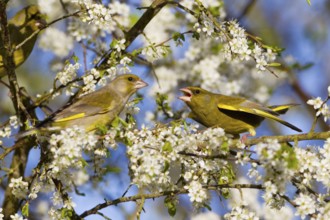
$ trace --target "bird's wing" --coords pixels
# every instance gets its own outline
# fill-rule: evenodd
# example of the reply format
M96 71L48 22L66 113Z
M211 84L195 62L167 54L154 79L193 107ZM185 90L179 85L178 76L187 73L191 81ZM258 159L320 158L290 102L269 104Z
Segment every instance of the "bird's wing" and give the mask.
M218 103L218 105L217 105L219 109L242 112L251 114L259 116L264 118L268 118L276 121L293 129L294 130L301 132L301 130L295 126L277 117L279 114L271 109L250 101L245 100L245 101L236 104L228 105L230 104Z
M69 121L72 120L80 118L87 117L99 114L103 114L114 110L121 106L120 100L115 99L116 95L111 96L110 97L108 93L104 94L102 94L99 89L98 91L94 92L93 95L88 94L84 96L76 102L70 106L64 109L60 112L54 117L54 121L59 122ZM100 102L107 103L106 105L100 105ZM97 97L97 99L94 98Z
M102 112L103 109L98 106L90 105L91 104L87 105L82 103L80 104L75 104L64 109L55 116L54 119L55 122L63 122L72 120L86 117L94 115L99 113Z

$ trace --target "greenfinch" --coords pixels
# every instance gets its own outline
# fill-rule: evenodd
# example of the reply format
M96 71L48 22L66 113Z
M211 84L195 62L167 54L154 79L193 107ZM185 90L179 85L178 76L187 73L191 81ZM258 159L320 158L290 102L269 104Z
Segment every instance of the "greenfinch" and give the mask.
M286 112L291 107L295 105L293 104L265 107L259 104L240 97L227 96L213 93L198 87L188 87L180 89L185 95L178 98L186 103L191 110L188 117L200 123L206 127L219 127L223 128L225 132L234 135L236 138L241 133L248 132L254 137L256 134L255 128L259 126L262 121L266 118L274 120L296 131L301 132L301 129L279 118L278 115Z
M13 48L24 41L26 39L37 30L47 25L44 19L37 6L31 5L26 7L21 10L12 18L8 22L8 26L11 42ZM16 67L20 66L29 56L32 51L34 46L37 39L37 35L35 35L24 44L18 49L14 51L13 58L14 56L14 62ZM3 45L3 43L0 39L0 78L6 75L6 71L4 67L3 61L3 57L5 52Z
M98 128L101 128L110 124L120 113L124 108L128 100L137 90L147 86L148 84L142 80L137 76L133 74L124 74L117 77L105 86L98 90L80 97L77 101L57 112L54 116L49 118L42 122L33 129L24 132L17 135L18 138L37 133L44 130L49 131L59 130L75 126L84 128L87 132L94 131Z

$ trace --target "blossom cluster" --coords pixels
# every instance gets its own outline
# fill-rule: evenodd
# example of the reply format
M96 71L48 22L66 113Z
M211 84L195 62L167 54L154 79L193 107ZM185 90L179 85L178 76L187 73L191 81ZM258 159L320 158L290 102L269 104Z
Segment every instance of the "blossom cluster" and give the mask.
M110 9L105 7L103 4L92 4L88 3L90 4L85 4L86 8L86 13L82 16L81 17L83 22L87 22L87 23L95 25L98 28L102 30L113 30L115 25L115 23L112 18Z
M204 156L216 153L226 155L229 149L223 148L223 144L229 141L221 128L208 129L203 132L196 132L196 125L190 125L186 127L180 125L174 125L167 127L162 127L151 130L144 127L140 130L128 131L121 135L127 140L127 153L129 157L132 182L140 187L146 187L152 191L156 190L161 191L177 189L177 181L183 177L185 185L184 188L188 190L188 194L192 203L198 206L206 202L209 197L204 185L215 180L222 181L226 181L228 177L221 175L223 169L229 169L227 161L222 159L208 160L203 159ZM183 167L180 175L173 173L175 169L179 169Z
M299 172L303 175L301 180L304 184L309 185L315 180L321 183L328 189L330 189L330 173L329 175L330 169L329 165L330 157L330 137L325 142L322 148L318 149L314 147L310 147L305 150L299 148L295 149L296 154L299 159Z
M53 181L60 181L62 185L60 190L68 192L72 191L72 183L76 186L84 184L89 178L86 168L86 163L84 157L84 152L92 156L96 152L95 148L97 141L96 137L92 134L88 134L82 129L78 127L74 127L63 130L58 134L52 134L52 135L49 141L49 156L50 160L44 164L44 167L37 173L28 189L28 184L23 182L21 177L17 179L13 179L9 186L13 188L14 195L22 199L27 197L31 200L38 198L38 193L43 192L53 192L52 200L54 207L62 207L68 209L72 209L75 205L70 197L67 197L63 202L62 192L53 189L57 185ZM55 211L50 211L50 216Z
M210 195L206 185L213 184L231 183L233 179L231 164L226 160L232 141L221 128L211 128L204 130L197 130L197 126L173 123L168 126L158 125L152 129L144 126L139 130L130 125L125 129L116 129L108 131L102 145L98 143L96 137L77 127L69 128L51 136L48 148L41 149L49 153L43 162L43 167L34 171L30 185L21 178L11 179L10 185L16 198L34 200L41 191L53 192L51 199L53 204L48 215L59 220L62 216L59 208L72 209L75 205L71 197L64 198L60 191L55 188L54 180L62 181L61 191L70 192L73 185L78 186L87 182L90 178L86 157L93 158L93 171L98 175L103 175L102 166L108 152L105 146L115 149L117 145L116 138L120 137L127 146L127 152L132 183L139 187L150 191L185 190L194 206L198 208L210 202ZM178 87L184 84L196 84L206 89L228 95L247 95L260 102L265 102L269 97L269 91L278 83L265 73L277 57L272 49L265 49L260 41L250 40L245 30L235 21L223 21L225 14L222 0L202 0L198 1L184 0L179 3L196 13L184 15L186 19L180 20L179 12L168 7L163 8L144 30L142 40L145 46L136 50L150 62L154 62L155 70L162 88L155 84L147 93L152 96L159 92L167 94L169 102L174 103L175 93ZM269 209L282 209L285 203L284 197L289 183L295 180L295 187L299 190L292 200L296 207L296 215L303 217L313 215L319 219L330 214L325 193L311 193L307 188L316 182L322 184L328 191L330 187L330 138L322 148L289 148L275 140L268 140L255 146L255 153L236 152L236 164L252 163L247 175L262 185L264 190L263 197ZM74 5L81 10L75 18L70 18L68 26L68 35L56 28L49 27L41 37L40 45L43 49L52 50L56 56L62 58L68 56L74 45L74 40L79 41L88 52L99 51L91 61L87 58L86 66L98 63L101 56L109 51L108 45L109 34L120 35L109 48L115 56L108 59L108 69L104 70L93 68L89 70L82 77L82 95L95 91L97 85L105 85L106 81L118 73L130 73L134 55L123 53L129 44L122 36L130 22L129 16L130 8L125 4L115 0L106 6L89 0L67 0L62 2ZM179 45L186 40L190 43L184 47L184 57L180 59L164 59L171 51L171 47L166 44L176 30L182 30L183 24L194 31L185 32L185 36L194 32L194 36L180 41ZM67 95L73 95L73 90L79 85L73 82L77 77L77 72L81 65L77 63L66 63L56 75L57 82L66 89ZM234 205L230 213L225 214L225 219L258 219L257 214L245 206ZM323 100L319 97L306 102L314 107L317 116L323 115L325 122L330 116L329 108L326 103L330 96L330 86L327 99ZM17 118L11 117L9 124L0 130L0 137L10 137L12 127L18 127ZM134 114L140 110L133 101L127 104L126 112ZM151 4L152 0L144 0L143 4ZM205 8L217 9L206 13ZM18 214L11 219L21 219ZM175 115L171 110L167 112L171 116ZM155 62L162 59L165 64ZM229 191L221 190L223 195ZM239 148L246 147L239 143ZM153 118L156 114L149 113ZM216 16L210 17L213 12ZM177 64L174 68L171 63ZM252 159L251 154L257 158Z
M68 35L64 32L56 28L50 27L43 32L44 33L40 36L39 47L47 51L52 51L55 55L61 58L68 56L68 55L72 50L74 46L73 38L69 35ZM56 37L56 39L53 38Z
M10 137L12 133L12 128L15 129L17 129L19 125L19 122L17 116L10 116L9 119L9 123L6 125L0 128L0 137L1 139L6 137ZM0 145L2 145L2 140L0 140Z
M250 211L243 206L237 206L232 209L230 213L225 214L224 219L229 220L234 219L251 220L259 220L259 218L255 213Z
M122 27L127 27L129 24L129 17L130 9L126 4L115 1L107 5L107 7L102 4L98 4L89 1L81 3L80 1L80 6L84 7L86 11L83 15L80 16L81 20L86 23L95 25L98 29L108 33L110 33L117 28L117 21Z
M267 206L272 209L281 209L286 204L283 196L287 194L287 185L292 184L300 190L292 201L296 204L296 214L304 218L311 215L316 216L315 219L322 219L330 214L327 207L326 199L328 194L316 191L313 193L314 189L310 186L316 182L320 183L328 190L330 186L330 169L329 165L330 157L330 137L324 143L323 147L318 148L310 146L305 149L296 147L292 148L285 144L280 144L275 140L269 140L264 143L258 143L255 149L258 161L252 161L250 170L248 172L248 176L256 181L262 183L265 190L263 197Z
M80 65L79 63L75 63L73 64L69 63L65 65L62 71L58 72L55 79L59 81L60 84L66 86L65 89L65 94L68 95L73 95L74 93L74 89L77 88L77 83L72 81L77 77L77 72L80 67ZM54 98L61 94L58 92L57 92L53 94L52 98ZM50 92L54 91L51 88Z
M25 181L24 182L22 177L18 177L20 178L12 178L10 184L9 182L9 187L12 188L12 192L14 196L18 199L22 199L26 197L28 190L28 182Z
M307 104L312 105L313 107L316 111L316 117L323 116L325 123L330 117L330 110L328 105L327 102L330 98L330 85L328 88L328 95L326 99L324 100L323 101L321 97L314 98L316 99L311 99L307 101Z
M51 176L59 180L63 180L67 182L69 176L73 176L72 170L75 169L80 170L84 166L83 161L83 151L93 151L94 148L97 141L96 137L94 135L86 133L82 128L76 127L66 129L61 131L60 134L52 134L49 142L50 144L50 151L52 154L53 159L49 165L49 169L47 172L47 176Z

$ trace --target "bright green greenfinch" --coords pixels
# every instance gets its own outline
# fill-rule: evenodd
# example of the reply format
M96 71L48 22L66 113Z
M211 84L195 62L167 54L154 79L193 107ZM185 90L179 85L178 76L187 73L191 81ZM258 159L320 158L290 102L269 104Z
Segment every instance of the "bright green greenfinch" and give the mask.
M180 89L185 95L178 98L182 100L186 103L191 110L189 117L207 127L219 127L223 128L225 132L234 135L236 138L240 133L249 132L253 137L256 133L255 128L266 118L274 120L296 131L301 132L301 129L279 118L278 115L286 112L291 107L295 105L292 104L266 107L254 102L246 100L245 98L221 95L213 93L198 87L189 87Z
M80 97L76 102L61 110L52 117L38 125L33 129L29 130L18 135L19 138L45 130L48 131L59 130L75 126L75 125L83 128L88 132L97 130L99 128L109 125L120 113L124 108L129 98L140 89L149 85L134 74L124 74L117 77L105 86L98 90Z
M12 18L8 22L8 26L12 47L16 47L17 45L21 43L33 33L37 30L45 26L46 22L43 20L43 16L40 12L37 6L33 5L30 5L21 10ZM34 46L37 39L37 35L35 35L18 49L14 53L13 58L14 56L14 62L16 67L20 66L29 56L32 51ZM0 78L6 75L6 71L4 67L3 60L3 56L5 52L2 41L0 41Z

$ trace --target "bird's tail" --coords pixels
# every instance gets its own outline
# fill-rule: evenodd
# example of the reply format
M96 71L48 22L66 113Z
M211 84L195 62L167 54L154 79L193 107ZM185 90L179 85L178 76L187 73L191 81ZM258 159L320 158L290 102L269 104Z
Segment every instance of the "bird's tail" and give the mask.
M288 104L284 105L277 105L267 107L280 114L285 114L290 108L299 105L297 104ZM288 127L289 127L294 130L300 132L302 132L302 130L295 126L277 117L275 117L271 119L273 119Z

